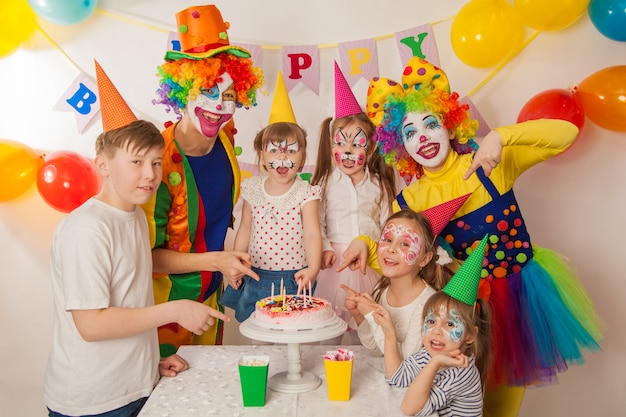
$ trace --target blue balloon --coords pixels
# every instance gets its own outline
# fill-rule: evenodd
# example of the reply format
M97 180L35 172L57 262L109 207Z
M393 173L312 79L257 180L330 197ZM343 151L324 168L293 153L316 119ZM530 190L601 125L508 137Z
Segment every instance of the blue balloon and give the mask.
M598 31L607 38L618 41L626 41L626 0L591 0L588 7L588 13L591 21Z
M93 12L96 7L97 0L28 0L29 5L38 16L47 21L60 25L71 25L79 23L88 18Z

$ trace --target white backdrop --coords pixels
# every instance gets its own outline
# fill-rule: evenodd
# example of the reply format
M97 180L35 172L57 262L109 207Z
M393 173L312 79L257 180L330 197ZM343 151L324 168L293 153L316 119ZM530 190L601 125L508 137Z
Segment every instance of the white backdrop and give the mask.
M558 385L528 390L521 412L522 417L551 415L584 416L620 416L626 407L626 328L621 320L625 316L626 282L626 258L621 251L622 215L626 194L623 182L626 177L626 134L601 129L588 120L576 144L564 154L529 170L514 187L535 243L557 250L575 260L582 280L608 326L601 353L590 356L585 366L577 366L562 374ZM68 57L83 71L94 76L93 59L97 59L139 117L146 118L161 126L169 117L162 108L151 105L157 85L155 66L161 64L168 30L175 30L175 12L199 3L187 0L100 0L98 8L131 18L128 22L97 12L80 25L58 26L40 21L41 26L60 47L56 50L40 33L14 54L0 60L0 138L16 140L42 152L68 149L93 158L93 143L102 126L98 120L82 135L77 133L73 115L50 110L78 73ZM48 259L52 230L65 215L47 206L34 187L28 194L0 205L0 354L0 408L6 416L36 416L45 414L41 391L53 324ZM367 0L320 0L313 2L278 0L255 1L227 0L216 2L226 20L231 21L230 38L234 41L265 45L322 45L381 36L454 16L467 1L397 0L390 2ZM551 88L565 88L606 67L626 64L626 44L605 39L593 26L585 12L575 24L563 30L543 33L471 97L491 127L515 122L521 107L535 94ZM321 80L319 97L300 84L290 94L297 119L309 132L309 165L314 162L319 122L333 112L333 59L339 59L336 47L320 49ZM450 19L434 27L442 65L454 89L464 97L494 70L468 67L457 58L450 45ZM260 97L257 108L237 111L238 143L243 148L242 161L255 162L250 143L255 133L267 122L272 94ZM377 41L381 76L399 80L403 68L393 39ZM280 63L277 50L263 49L262 63L271 92ZM227 325L226 343L242 343L235 323ZM367 81L361 80L353 87L358 100L364 104Z

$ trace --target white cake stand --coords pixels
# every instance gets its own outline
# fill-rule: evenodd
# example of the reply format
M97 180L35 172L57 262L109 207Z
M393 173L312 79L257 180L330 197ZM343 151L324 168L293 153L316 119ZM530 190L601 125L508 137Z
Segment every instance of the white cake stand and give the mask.
M328 339L342 335L347 329L346 322L333 313L333 318L326 321L298 328L278 328L273 324L262 322L256 319L253 313L250 317L240 324L239 330L244 336L261 341L287 344L287 371L278 373L269 378L268 385L272 390L287 393L301 393L315 390L321 383L321 379L309 372L302 372L300 343L315 342Z

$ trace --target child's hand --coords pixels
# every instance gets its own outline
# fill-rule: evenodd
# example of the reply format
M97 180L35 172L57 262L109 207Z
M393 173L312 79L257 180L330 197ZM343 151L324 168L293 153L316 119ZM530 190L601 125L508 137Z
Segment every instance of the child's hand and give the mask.
M345 285L341 284L341 288L345 290L349 294L345 296L346 307L351 313L354 316L359 315L363 315L363 316L373 310L372 306L375 302L370 294L364 293L358 293L353 290Z
M312 288L316 278L316 274L311 269L307 267L302 269L293 276L298 284L297 294L303 293L308 290L309 286Z
M432 357L431 361L432 359L438 365L438 369L440 370L447 367L456 367L467 368L469 365L469 357L463 354L458 349L453 351L439 354Z
M161 376L170 377L174 377L179 373L189 369L189 365L187 361L178 355L174 354L172 355L161 359L159 363L159 372Z
M321 270L329 268L335 263L336 259L336 255L334 251L332 250L326 250L328 251L323 251L322 255Z
M214 324L216 319L220 319L227 323L231 319L226 315L202 303L184 299L171 302L176 310L177 316L176 322L188 330L197 335L201 335L206 331Z
M348 267L353 271L359 269L364 275L366 272L368 254L368 249L366 243L359 239L353 239L348 247L343 254L344 261L336 270L338 273Z
M374 321L379 325L385 334L387 334L390 332L395 332L395 327L392 320L390 313L383 306L379 304L372 304Z

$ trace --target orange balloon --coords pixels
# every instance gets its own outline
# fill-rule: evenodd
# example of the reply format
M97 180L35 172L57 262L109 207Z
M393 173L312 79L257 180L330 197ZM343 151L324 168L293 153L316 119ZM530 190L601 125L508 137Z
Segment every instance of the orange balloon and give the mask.
M454 19L451 29L451 41L453 49L458 58L468 65L475 67L488 67L493 66L503 61L521 45L524 32L524 27L519 13L506 0L472 0L463 6Z
M29 147L18 142L7 140L0 140L0 180L3 184L0 188L0 202L5 202L13 199L23 194L35 183L39 166L41 165L42 159Z
M626 131L626 65L607 67L592 74L583 80L575 89L575 95L580 101L583 107L585 115L595 124L606 129L616 131Z

